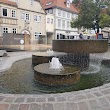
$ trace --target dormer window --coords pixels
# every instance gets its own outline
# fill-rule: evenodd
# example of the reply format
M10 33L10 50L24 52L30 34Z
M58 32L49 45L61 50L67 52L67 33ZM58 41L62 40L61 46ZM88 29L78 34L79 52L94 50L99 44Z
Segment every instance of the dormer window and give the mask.
M34 4L34 0L30 0L30 4L33 5Z
M70 0L67 0L66 4L69 9L70 7Z
M49 2L45 5L48 6L52 4L52 2Z

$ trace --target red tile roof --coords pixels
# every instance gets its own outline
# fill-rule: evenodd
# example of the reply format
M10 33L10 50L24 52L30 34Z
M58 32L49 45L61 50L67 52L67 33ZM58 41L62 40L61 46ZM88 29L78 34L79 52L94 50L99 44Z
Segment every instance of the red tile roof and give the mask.
M59 7L63 9L77 13L78 13L78 11L74 4L71 3L70 7L69 9L66 5L66 1L65 3L66 0L41 0L42 5L44 9L46 9L54 7ZM50 5L45 5L49 3L50 3Z
M16 6L17 8L17 3L12 1L6 0L0 0L0 3L8 4L9 5Z

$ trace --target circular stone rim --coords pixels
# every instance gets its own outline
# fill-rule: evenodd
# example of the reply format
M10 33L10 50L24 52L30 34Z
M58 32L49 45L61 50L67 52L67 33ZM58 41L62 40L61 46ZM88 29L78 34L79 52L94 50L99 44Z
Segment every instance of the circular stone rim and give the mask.
M65 85L63 86L67 85L70 86L68 85L72 85L78 81L79 81L80 77L80 68L79 71L76 71L72 73L67 74L69 73L63 74L48 74L50 73L46 74L46 72L44 73L45 72L42 73L41 71L37 71L36 67L37 68L39 66L43 65L44 67L44 64L46 65L46 64L49 65L49 63L45 63L42 64L40 64L34 67L34 77L37 82L42 84L45 85L52 86L56 86L63 85L61 86ZM43 71L47 70L45 69L47 68L43 69ZM39 68L42 70L42 67ZM72 69L71 70L72 72Z

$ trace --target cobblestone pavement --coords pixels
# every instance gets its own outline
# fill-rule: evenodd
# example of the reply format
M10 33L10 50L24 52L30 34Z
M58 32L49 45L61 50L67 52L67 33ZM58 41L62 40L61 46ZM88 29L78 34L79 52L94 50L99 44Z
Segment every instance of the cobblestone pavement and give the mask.
M53 94L38 94L40 95L34 94L29 95L27 94L6 94L0 93L0 110L110 110L110 83L109 83L102 86L90 89L83 90L79 91L63 93ZM18 60L31 57L32 56L32 52L23 52L19 53L19 52L17 53L9 53L9 56L14 56L12 57L7 57L6 59L2 59L0 62L1 62L0 69L2 71L6 70L10 68L12 63ZM110 58L110 56L109 52L105 54L106 58Z

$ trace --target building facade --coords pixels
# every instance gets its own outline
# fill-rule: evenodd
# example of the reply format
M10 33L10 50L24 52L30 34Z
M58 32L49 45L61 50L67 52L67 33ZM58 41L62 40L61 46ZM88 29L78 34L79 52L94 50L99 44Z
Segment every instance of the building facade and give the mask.
M52 14L47 14L46 17L46 34L47 32L46 36L47 40L46 38L47 44L52 44L52 39L54 39L54 15Z
M54 19L54 30L53 34L50 35L54 36L51 38L56 39L69 39L73 38L73 35L78 33L78 29L74 28L71 28L70 23L72 19L76 19L78 16L78 11L75 7L71 2L71 0L41 0L42 5L45 10L48 16L50 14L52 15L53 13ZM47 34L47 39L49 38L50 40L50 38ZM48 28L48 23L47 26Z
M45 25L46 19L46 14L41 5L39 1L37 0L6 0L0 0L0 30L0 36L3 37L3 33L13 33L28 34L30 38L30 43L32 44L36 44L40 41L42 41L42 43L45 43L46 29L46 23Z

